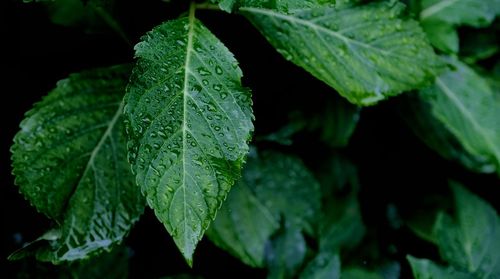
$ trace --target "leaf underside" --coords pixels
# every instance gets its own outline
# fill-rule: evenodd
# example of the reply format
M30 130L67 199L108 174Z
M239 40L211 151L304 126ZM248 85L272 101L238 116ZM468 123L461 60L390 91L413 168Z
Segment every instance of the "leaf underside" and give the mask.
M126 160L126 140L122 117L122 99L130 70L129 66L117 66L109 68L73 74L67 79L58 82L57 87L31 110L27 113L15 138L12 148L13 173L20 191L38 211L55 220L59 225L50 238L42 237L50 242L50 247L46 246L37 252L37 256L40 260L57 262L81 259L110 248L114 244L120 242L138 219L144 208L144 201L131 173L129 165Z
M127 92L125 110L127 131L129 135L129 160L136 175L136 181L146 195L149 206L153 208L158 218L165 226L189 264L196 245L213 219L231 187L238 178L248 150L248 143L253 127L250 91L241 85L242 72L233 56L223 44L190 13L189 17L166 22L150 31L135 48L137 60Z
M270 9L259 7L246 7L239 9L260 31L275 48L287 59L298 65L335 89L352 103L359 105L370 105L390 96L421 87L429 83L436 74L439 63L424 33L416 21L397 18L403 9L401 4L384 2L357 6L343 6L339 8L318 5L312 8L298 9L289 14Z

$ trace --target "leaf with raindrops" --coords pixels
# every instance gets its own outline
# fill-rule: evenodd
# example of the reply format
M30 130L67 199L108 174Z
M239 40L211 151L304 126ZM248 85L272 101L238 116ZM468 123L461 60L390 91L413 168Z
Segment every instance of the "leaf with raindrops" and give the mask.
M405 91L420 88L431 82L441 67L437 58L424 33L416 21L398 18L403 10L403 5L394 1L355 6L345 6L337 7L317 5L311 8L298 9L288 13L280 10L265 8L258 5L240 8L240 10L284 57L301 67L336 90L351 102L358 105L371 105L390 96L397 95Z
M241 85L242 73L236 60L226 47L196 18L191 10L189 17L163 23L149 32L135 48L138 60L133 72L125 99L126 124L129 136L129 159L138 183L159 220L163 223L187 261L191 265L194 250L232 186L239 177L247 152L253 126L252 104L250 91Z
M59 81L56 87L27 113L15 138L12 149L13 172L21 193L40 212L55 220L59 227L45 234L31 245L15 253L11 258L17 258L34 253L39 260L57 262L82 259L111 248L123 240L144 209L145 203L126 160L127 153L125 132L122 115L122 100L131 68L127 66L117 66L104 69L93 70L71 75L66 79Z
M252 152L244 169L243 176L233 188L227 199L207 233L209 238L218 246L234 255L250 266L259 267L265 267L265 247L270 238L280 227L282 217L293 227L312 233L312 225L319 214L320 206L320 187L313 176L299 159L295 157L276 152L266 151L258 154Z

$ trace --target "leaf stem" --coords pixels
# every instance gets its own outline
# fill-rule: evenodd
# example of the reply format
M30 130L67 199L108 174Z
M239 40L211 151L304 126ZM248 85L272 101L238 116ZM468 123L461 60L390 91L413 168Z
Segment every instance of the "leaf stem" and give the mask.
M117 35L119 35L128 46L133 46L132 42L130 40L118 22L104 9L103 8L96 5L91 2L87 3L101 18Z

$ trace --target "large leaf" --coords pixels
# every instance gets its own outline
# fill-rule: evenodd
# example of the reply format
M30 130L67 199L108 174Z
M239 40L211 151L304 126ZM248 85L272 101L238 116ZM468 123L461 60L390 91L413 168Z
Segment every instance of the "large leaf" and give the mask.
M126 161L126 140L122 120L122 99L130 67L118 66L109 68L73 74L67 79L60 81L54 90L26 114L26 118L21 124L21 129L15 137L12 149L13 171L21 192L37 210L55 220L60 226L52 232L41 238L50 243L37 256L42 260L49 260L55 262L80 259L109 248L122 240L143 211L144 201L130 171L130 167Z
M148 33L135 48L137 60L127 92L125 111L129 136L129 158L138 183L147 197L148 204L153 208L158 218L165 226L189 264L196 245L202 237L230 189L237 179L249 148L247 144L253 129L250 91L240 86L242 73L234 57L222 43L194 17L193 7L188 18L182 18L161 24Z
M285 58L302 67L318 78L337 90L340 94L353 103L360 105L373 104L389 96L399 94L404 91L419 88L428 83L436 74L437 59L422 30L415 21L397 18L404 7L398 3L394 2L374 3L361 6L343 6L339 8L317 5L311 8L301 9L288 13L258 6L241 8L240 10L261 32L268 40Z
M439 215L434 230L438 243L439 249L443 258L457 268L468 271L481 278L498 278L500 275L500 243L500 220L494 209L484 201L456 183L452 183L455 199L457 215L456 221L451 219L448 215L443 214Z
M415 279L475 279L478 278L468 273L462 272L457 270L452 267L444 267L440 266L429 260L425 259L419 259L409 256L407 258L409 262L412 269L413 273Z
M497 122L500 117L500 94L493 92L487 81L477 74L466 65L452 58L444 58L453 68L444 73L436 79L435 85L420 92L420 98L429 104L432 111L433 116L440 121L449 132L454 136L467 152L482 162L486 161L492 165L495 165L498 172L500 161L500 127Z
M480 27L485 26L491 23L500 11L500 0L422 0L422 10L420 14L420 19L424 21L433 20L443 21L455 25L460 25L464 24L476 27Z
M312 231L312 224L319 213L320 195L319 185L300 160L294 157L275 152L264 152L250 156L243 173L243 177L230 193L226 202L221 209L208 232L208 236L219 246L239 258L248 265L259 267L264 267L265 247L271 236L279 227L281 216L285 218L286 222L295 228Z

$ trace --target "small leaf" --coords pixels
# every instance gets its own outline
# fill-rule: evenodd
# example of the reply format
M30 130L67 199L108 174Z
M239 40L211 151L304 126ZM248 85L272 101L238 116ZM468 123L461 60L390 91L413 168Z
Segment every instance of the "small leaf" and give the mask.
M340 279L340 260L339 256L334 254L328 253L320 253L308 263L304 270L300 275L299 279Z
M500 0L422 0L422 10L420 14L420 18L422 21L437 20L449 23L453 25L469 25L475 27L483 27L489 25L500 12Z
M189 17L163 23L149 32L135 48L137 60L127 91L125 111L129 136L129 158L138 183L147 197L148 204L153 208L158 218L165 226L189 264L191 264L194 249L215 216L231 187L239 177L249 147L247 143L253 130L250 91L240 85L242 73L232 54L203 24L194 18L193 5Z
M485 160L491 164L496 166L497 172L500 172L500 131L498 123L500 108L500 95L493 92L487 81L477 74L466 65L452 58L444 58L454 69L446 72L437 78L434 86L423 90L419 94L420 98L429 104L431 108L433 116L440 121L453 136L458 140L465 150L473 156L484 162Z
M118 66L109 68L73 74L67 79L58 82L57 87L31 110L27 114L21 125L21 130L16 134L12 148L13 172L20 190L36 209L54 220L60 225L50 237L42 237L43 248L35 253L40 260L57 262L81 259L111 248L115 244L121 242L143 211L144 201L131 173L129 165L126 161L126 142L125 133L122 123L122 100L128 76L130 72L130 67Z
M257 267L264 267L265 245L271 236L279 227L279 223L264 205L259 201L250 188L249 184L243 179L235 185L229 195L227 200L218 213L217 217L207 232L208 237L218 246L234 255L250 266Z
M305 259L307 249L305 240L300 230L295 227L286 224L284 230L273 239L267 250L266 258L269 272L267 278L270 279L294 278Z
M452 220L448 215L444 214L439 215L435 226L434 233L437 239L440 252L443 258L457 268L463 269L475 274L481 278L495 278L500 276L500 256L498 252L500 249L500 220L494 209L488 204L473 194L457 183L451 183L455 198L457 216L456 221Z
M422 21L422 28L426 33L429 40L433 46L445 53L458 53L459 49L459 39L458 34L454 26L448 23L440 21L434 20Z
M319 247L320 251L339 251L345 249L349 250L355 248L360 243L364 236L366 231L362 218L356 195L351 195L344 201L340 201L328 203L326 205L324 216L320 222L319 237Z
M318 184L300 160L294 157L275 152L263 152L249 157L248 162L243 172L243 177L230 193L226 202L221 209L208 232L209 238L220 247L227 250L247 264L257 267L264 267L265 246L272 234L279 229L280 222L282 215L286 222L299 229L303 229L312 233L312 224L319 213L320 195Z
M436 264L430 260L424 259L418 259L411 256L406 256L409 262L413 272L413 276L417 279L475 279L478 277L459 271L458 271L451 267L446 268Z
M299 10L289 13L262 7L246 7L239 9L284 57L303 68L319 79L331 86L351 102L358 105L370 105L390 96L421 87L429 83L436 74L438 61L422 30L415 21L398 19L403 7L395 1L380 3L375 3L359 6L344 6L340 8L318 5L312 8Z

